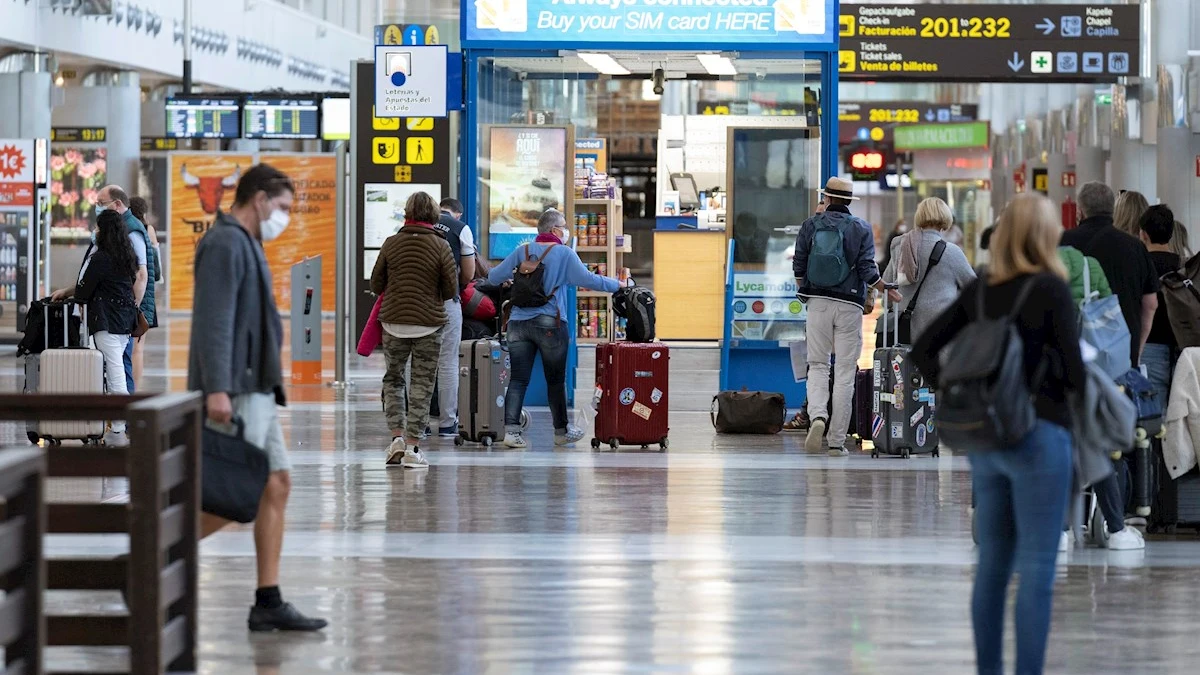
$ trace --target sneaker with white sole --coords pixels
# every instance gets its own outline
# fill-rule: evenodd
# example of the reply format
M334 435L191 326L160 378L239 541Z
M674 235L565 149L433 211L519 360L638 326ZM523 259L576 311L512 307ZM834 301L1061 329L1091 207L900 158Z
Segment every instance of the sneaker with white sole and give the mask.
M442 438L448 438L452 439L458 437L459 433L457 426L451 426L449 427L439 427L438 437Z
M390 467L395 466L401 466L403 457L406 449L406 445L403 438L398 437L393 439L387 450L385 465Z
M561 433L556 430L554 442L556 446L568 446L573 445L585 436L585 432L581 429L572 425L568 425L567 429Z
M844 447L830 447L827 454L831 457L845 457L849 455L848 449Z
M110 447L117 447L119 448L128 447L130 442L126 431L108 431L103 438L104 444Z
M518 449L524 449L528 447L528 444L522 431L508 431L505 436L503 441L503 445L509 448Z
M807 436L805 440L805 450L810 453L815 453L820 450L826 426L826 421L822 418L818 418L811 421Z
M427 469L429 465L428 461L425 456L418 447L413 447L405 450L401 463L402 468L407 469Z
M1141 550L1145 548L1145 543L1144 538L1141 532L1135 528L1127 526L1118 532L1110 534L1107 540L1106 545L1109 550Z
M1067 531L1062 531L1058 549L1059 553L1065 553L1069 551L1071 547L1071 533Z

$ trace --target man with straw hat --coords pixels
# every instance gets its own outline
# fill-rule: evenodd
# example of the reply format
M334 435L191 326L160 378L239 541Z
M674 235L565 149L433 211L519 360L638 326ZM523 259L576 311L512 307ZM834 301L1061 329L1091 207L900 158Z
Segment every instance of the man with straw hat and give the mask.
M872 228L867 222L851 214L849 206L855 199L852 181L833 176L818 193L822 199L818 212L803 223L797 236L793 266L800 298L807 306L808 415L811 421L805 445L808 452L817 452L828 426L829 456L846 456L845 444L851 412L857 361L863 345L862 318L868 302L869 286L883 291L883 282L876 263ZM830 403L830 358L835 356L832 407Z

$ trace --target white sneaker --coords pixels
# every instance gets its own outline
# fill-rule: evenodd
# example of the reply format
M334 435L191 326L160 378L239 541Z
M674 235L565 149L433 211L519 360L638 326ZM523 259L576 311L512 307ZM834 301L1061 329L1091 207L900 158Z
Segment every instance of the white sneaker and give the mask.
M820 417L811 421L807 436L805 440L805 450L809 453L815 453L820 450L826 426L826 421Z
M524 449L528 447L528 444L524 436L523 432L518 431L514 432L511 431L506 433L503 443L506 447L516 449Z
M564 434L560 434L556 432L554 442L556 446L568 446L573 445L584 437L584 430L569 424Z
M393 439L387 450L387 454L385 462L385 466L401 466L403 457L405 453L406 447L404 439L398 437Z
M104 444L110 447L128 447L130 442L126 431L109 431L103 436Z
M1120 531L1109 535L1107 542L1107 548L1110 550L1141 550L1145 548L1145 543L1144 538L1141 532L1135 528L1127 526Z
M845 457L849 455L848 449L844 447L836 448L838 447L830 447L827 454L831 457Z
M401 461L402 468L407 469L427 469L429 465L428 461L423 453L417 447L413 447L406 450Z
M1069 551L1071 547L1071 533L1067 531L1063 531L1061 535L1058 549L1059 553L1065 553Z

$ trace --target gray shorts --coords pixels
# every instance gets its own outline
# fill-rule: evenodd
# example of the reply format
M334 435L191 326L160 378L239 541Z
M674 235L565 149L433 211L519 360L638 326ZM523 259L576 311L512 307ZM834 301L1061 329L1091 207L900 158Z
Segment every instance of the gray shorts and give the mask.
M249 393L232 396L232 406L234 416L241 419L244 425L244 436L247 442L264 450L268 456L269 468L271 472L290 471L291 463L278 414L274 393ZM233 432L232 428L224 431Z

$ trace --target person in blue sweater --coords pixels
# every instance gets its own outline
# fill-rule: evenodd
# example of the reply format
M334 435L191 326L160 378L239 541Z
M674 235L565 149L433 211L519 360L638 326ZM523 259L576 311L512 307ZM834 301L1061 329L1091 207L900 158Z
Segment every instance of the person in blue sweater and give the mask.
M541 260L544 266L543 289L549 301L538 307L513 307L508 326L507 341L511 357L512 373L505 401L505 446L512 448L528 448L520 423L524 400L536 356L540 352L547 384L548 400L554 423L556 445L570 445L583 438L585 431L568 424L565 382L568 349L572 338L567 322L568 312L566 287L571 286L612 293L619 289L619 283L614 279L591 273L573 249L565 245L571 235L563 213L550 208L539 217L537 238L533 243L518 248L489 272L489 284L498 285L511 281L517 268L528 256L533 260Z

